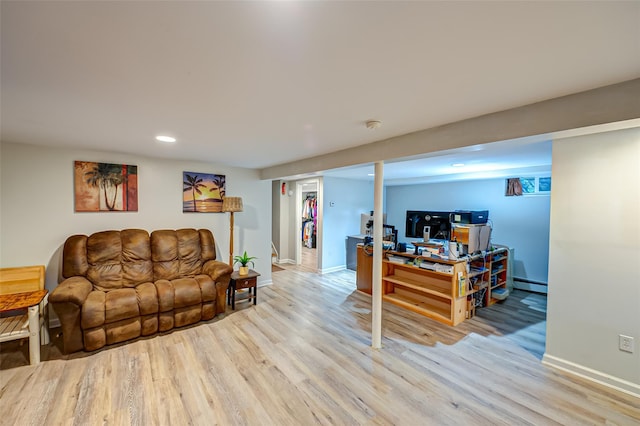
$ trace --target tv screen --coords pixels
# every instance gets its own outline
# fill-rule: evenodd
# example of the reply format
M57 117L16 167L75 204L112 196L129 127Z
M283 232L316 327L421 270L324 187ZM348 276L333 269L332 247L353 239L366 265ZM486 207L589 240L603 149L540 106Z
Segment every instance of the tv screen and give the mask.
M450 221L450 212L424 211L406 211L406 221L405 236L408 238L418 238L422 239L427 228L429 232L429 238L434 239L439 239L448 240L450 235L451 226Z

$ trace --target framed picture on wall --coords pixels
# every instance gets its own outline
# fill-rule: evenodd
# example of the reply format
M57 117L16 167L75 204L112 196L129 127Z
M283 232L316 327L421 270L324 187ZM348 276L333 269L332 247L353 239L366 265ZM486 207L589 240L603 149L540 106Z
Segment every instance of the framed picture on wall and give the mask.
M183 172L183 212L222 212L222 200L225 194L226 179L224 175L202 173L190 172Z
M129 165L94 162L82 161L74 161L74 179L75 211L82 212L138 211L137 166Z

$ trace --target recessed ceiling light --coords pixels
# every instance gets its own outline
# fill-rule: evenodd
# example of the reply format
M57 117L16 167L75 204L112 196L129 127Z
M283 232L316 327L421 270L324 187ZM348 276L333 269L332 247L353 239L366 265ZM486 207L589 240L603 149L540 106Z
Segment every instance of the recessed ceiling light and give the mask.
M375 174L373 173L369 173L368 176L375 176Z
M452 166L455 167L462 167L466 164L462 163L453 163Z
M176 142L176 138L168 136L164 136L160 135L162 136L156 136L156 140L163 142L172 143Z

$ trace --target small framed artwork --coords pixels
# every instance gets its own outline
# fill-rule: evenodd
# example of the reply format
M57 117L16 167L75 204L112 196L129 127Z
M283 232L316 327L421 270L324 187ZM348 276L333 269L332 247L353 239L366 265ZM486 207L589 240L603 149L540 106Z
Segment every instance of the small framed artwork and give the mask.
M74 161L74 180L75 212L81 212L138 211L137 165L129 165L80 161Z
M190 172L183 172L183 212L222 212L222 200L226 191L225 189L226 181L225 175Z

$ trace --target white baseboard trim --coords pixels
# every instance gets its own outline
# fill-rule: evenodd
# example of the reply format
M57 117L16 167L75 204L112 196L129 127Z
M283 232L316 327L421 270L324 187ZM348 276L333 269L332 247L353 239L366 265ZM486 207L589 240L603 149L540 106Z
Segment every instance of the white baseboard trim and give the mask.
M340 271L346 269L346 265L341 265L334 267L330 268L322 269L318 272L321 274L325 274Z
M515 281L513 286L516 290L517 289L534 292L538 293L547 294L548 290L547 286L540 285L538 284L526 283Z
M640 398L640 385L603 373L553 356L545 353L542 359L543 364L575 375L591 381Z
M278 259L280 260L276 263L279 264L296 264L294 259Z
M269 280L260 281L258 284L258 287L261 287L271 285L273 284L273 280L269 279Z

